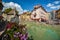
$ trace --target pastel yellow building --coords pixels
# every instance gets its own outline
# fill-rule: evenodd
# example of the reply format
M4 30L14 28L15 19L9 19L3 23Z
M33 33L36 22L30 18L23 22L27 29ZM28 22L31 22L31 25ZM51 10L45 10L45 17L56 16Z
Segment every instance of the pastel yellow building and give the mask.
M29 21L30 19L30 17L31 13L29 12L25 12L22 14L20 14L21 21Z

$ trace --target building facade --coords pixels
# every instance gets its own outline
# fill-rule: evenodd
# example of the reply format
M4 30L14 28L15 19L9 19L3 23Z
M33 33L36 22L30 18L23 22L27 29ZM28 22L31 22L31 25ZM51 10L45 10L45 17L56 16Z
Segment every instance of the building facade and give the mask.
M31 19L37 21L42 22L40 21L45 21L49 20L49 13L47 13L43 7L39 5L35 5L37 6L34 6L34 9L31 14Z
M56 23L60 24L60 9L56 10L53 10L51 13L51 21L52 19L54 23Z
M20 20L19 19L19 17L20 16L16 15L16 10L14 9L13 8L10 12L6 13L3 12L2 16L4 17L4 20L6 20L10 22L11 21L12 22Z
M22 21L30 21L30 17L31 13L29 12L25 12L22 14L20 14L20 17Z

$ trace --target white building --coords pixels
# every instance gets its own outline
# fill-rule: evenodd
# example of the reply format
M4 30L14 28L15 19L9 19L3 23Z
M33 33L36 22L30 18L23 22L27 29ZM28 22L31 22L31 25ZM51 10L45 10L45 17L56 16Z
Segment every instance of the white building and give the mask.
M49 19L48 16L49 18L49 13L47 13L43 7L39 5L35 5L37 6L34 6L34 10L33 10L31 15L31 19L38 21L45 21Z
M4 13L1 15L5 18L3 19L6 20L10 22L14 22L19 23L19 19L20 21L18 14L16 14L16 10L14 9L13 9L8 13Z

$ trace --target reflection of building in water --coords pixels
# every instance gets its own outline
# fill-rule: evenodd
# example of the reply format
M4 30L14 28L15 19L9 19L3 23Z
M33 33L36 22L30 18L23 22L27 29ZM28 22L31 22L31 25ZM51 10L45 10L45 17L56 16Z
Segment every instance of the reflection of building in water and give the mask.
M35 7L34 5L34 9L31 14L31 19L37 21L45 21L49 20L49 13L46 12L44 8L40 5L36 5Z

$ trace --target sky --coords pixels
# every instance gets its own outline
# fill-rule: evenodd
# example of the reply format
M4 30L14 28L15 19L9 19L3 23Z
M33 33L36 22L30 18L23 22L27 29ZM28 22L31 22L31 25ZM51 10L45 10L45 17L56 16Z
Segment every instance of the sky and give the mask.
M32 11L35 5L40 4L38 5L43 5L41 6L45 8L44 9L48 12L53 11L51 10L56 10L60 8L60 0L2 0L4 5L5 5L5 8L9 7L8 6L12 6L15 5L18 11L19 9L21 12L24 11ZM7 5L7 6L6 6L6 5Z

